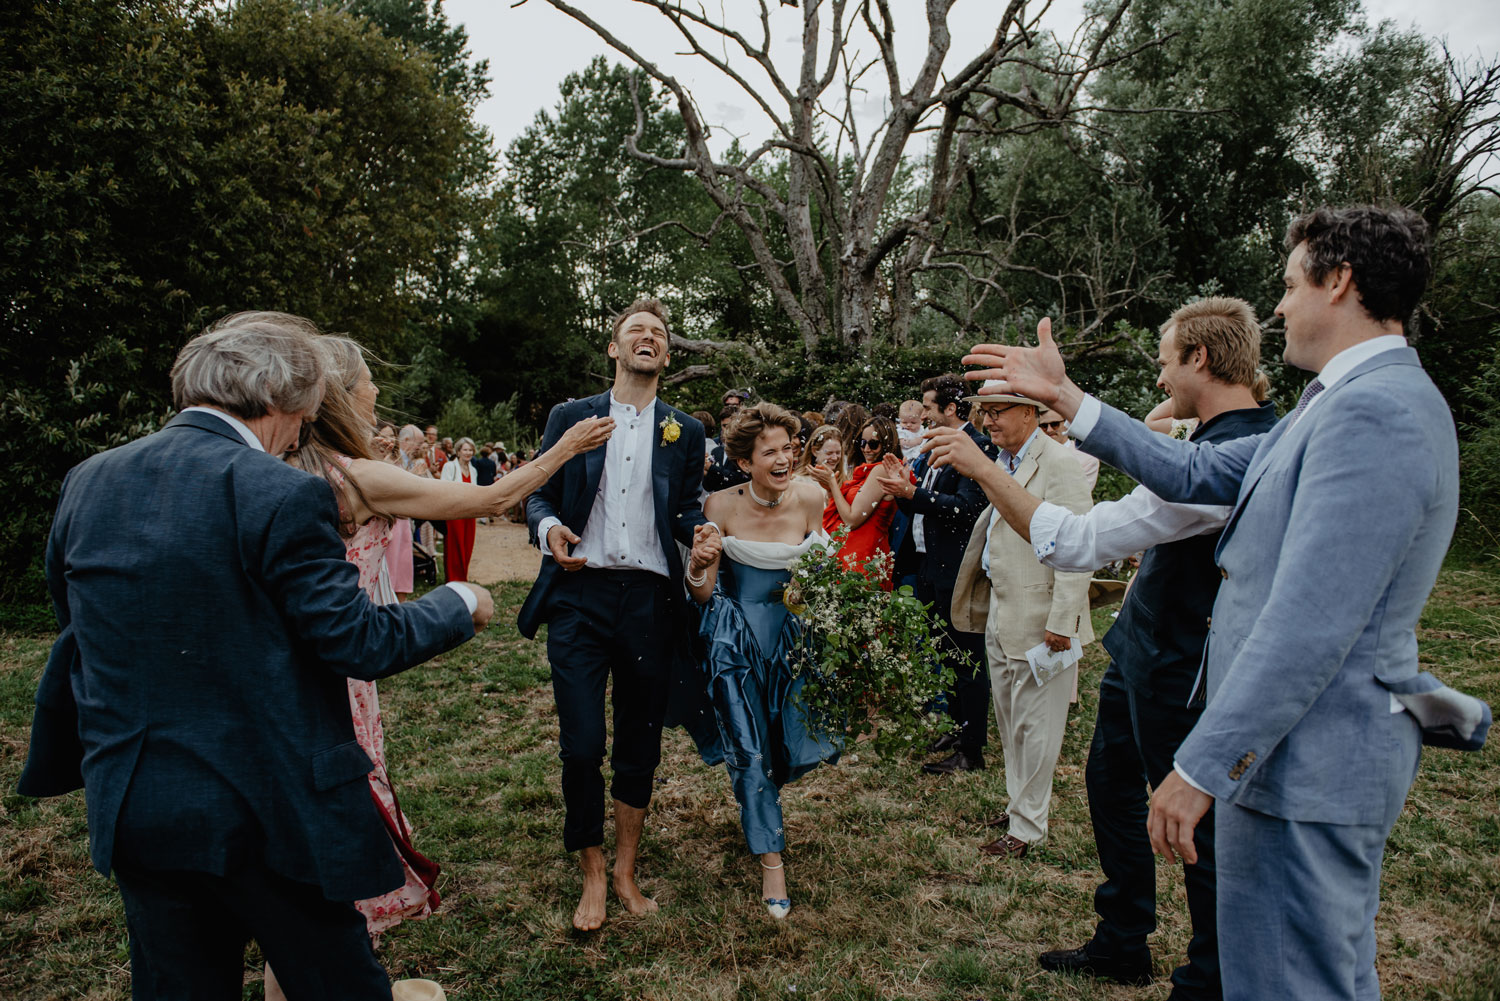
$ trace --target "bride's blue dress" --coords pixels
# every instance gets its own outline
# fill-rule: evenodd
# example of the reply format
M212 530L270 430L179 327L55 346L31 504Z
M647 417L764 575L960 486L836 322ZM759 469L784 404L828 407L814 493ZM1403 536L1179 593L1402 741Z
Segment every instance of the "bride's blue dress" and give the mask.
M805 638L802 622L783 603L783 591L791 576L787 565L825 538L815 533L798 545L749 541L726 536L715 591L701 612L700 635L706 651L702 667L716 728L696 727L694 735L706 763L725 762L741 812L742 827L751 853L781 852L785 846L780 798L780 787L804 775L820 762L836 762L843 742L814 727L796 696L806 681L801 656Z

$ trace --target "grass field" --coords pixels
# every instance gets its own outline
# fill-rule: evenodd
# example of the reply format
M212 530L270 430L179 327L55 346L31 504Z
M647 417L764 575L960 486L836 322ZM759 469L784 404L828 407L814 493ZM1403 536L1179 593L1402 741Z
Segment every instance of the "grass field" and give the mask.
M388 934L381 951L392 975L436 978L454 999L689 999L704 998L1159 999L1188 935L1179 873L1160 869L1161 926L1153 940L1158 982L1132 989L1043 973L1034 958L1043 949L1082 944L1092 929L1092 893L1099 876L1084 797L1083 769L1103 655L1093 644L1057 772L1050 842L1021 863L983 859L975 847L992 836L981 824L1005 804L997 744L986 771L943 781L917 774L917 760L877 763L858 749L785 790L788 878L796 909L785 924L772 923L758 902L759 866L745 853L726 776L700 763L684 733L669 730L641 861L642 886L663 905L658 916L630 920L613 905L605 928L584 936L570 930L579 878L562 848L557 735L542 644L523 641L512 626L525 586L496 586L497 624L475 643L381 685L391 766L421 850L443 863L442 910ZM0 971L0 999L128 998L127 938L117 894L88 864L82 795L40 802L12 794L25 754L34 688L50 638L0 635ZM1482 754L1429 753L1388 847L1379 931L1380 970L1386 998L1476 1001L1500 997L1500 754L1493 745ZM1500 569L1493 563L1446 568L1423 620L1422 657L1443 678L1500 706ZM245 998L260 998L259 957L247 955Z

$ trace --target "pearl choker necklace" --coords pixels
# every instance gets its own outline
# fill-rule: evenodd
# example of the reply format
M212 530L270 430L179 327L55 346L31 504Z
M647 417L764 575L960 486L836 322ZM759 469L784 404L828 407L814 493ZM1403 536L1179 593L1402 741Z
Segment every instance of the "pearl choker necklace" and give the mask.
M784 499L785 493L779 495L772 500L766 500L757 495L752 482L747 485L752 500L759 505L768 508L774 508L780 505Z

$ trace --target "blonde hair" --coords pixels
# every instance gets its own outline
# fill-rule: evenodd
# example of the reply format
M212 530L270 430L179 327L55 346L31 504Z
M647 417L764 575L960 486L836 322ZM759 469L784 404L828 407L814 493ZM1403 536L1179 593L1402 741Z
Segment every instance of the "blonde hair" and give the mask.
M376 516L390 520L390 514L374 507L350 471L339 461L339 457L377 459L372 443L374 429L360 410L353 392L367 363L361 345L349 338L337 335L324 335L316 340L325 360L327 377L317 419L309 426L306 440L285 458L288 463L327 480L338 498L342 532L350 536L358 527L352 519L355 499Z
M794 473L799 476L809 474L817 452L831 439L838 441L840 445L839 463L838 468L833 471L841 483L847 475L842 444L842 438L837 427L831 424L825 424L815 428L803 450Z
M1160 331L1165 336L1170 330L1181 361L1185 362L1198 345L1207 349L1209 374L1222 382L1249 387L1255 386L1260 361L1261 333L1253 308L1244 300L1231 297L1211 297L1181 307L1161 326Z

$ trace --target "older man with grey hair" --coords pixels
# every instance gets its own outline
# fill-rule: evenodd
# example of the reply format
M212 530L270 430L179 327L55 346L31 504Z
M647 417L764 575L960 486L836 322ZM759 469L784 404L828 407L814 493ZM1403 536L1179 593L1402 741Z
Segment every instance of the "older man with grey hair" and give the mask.
M336 502L326 482L280 461L316 413L323 391L323 359L312 323L283 313L241 313L223 320L184 346L171 373L178 414L161 432L87 459L67 475L48 544L45 573L61 629L40 683L30 751L18 791L40 797L85 789L93 864L117 880L128 922L135 998L239 999L246 941L256 939L290 999L392 997L354 902L401 886L405 874L363 780L373 765L354 739L345 678L376 679L404 670L471 638L493 614L489 593L466 584L438 590L415 603L376 607L364 594L338 534Z

